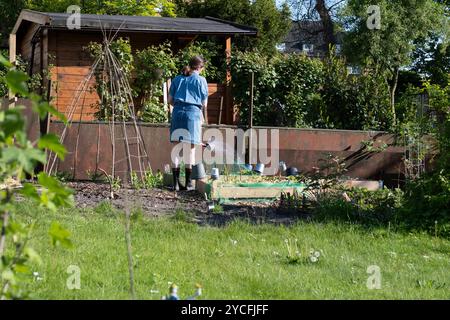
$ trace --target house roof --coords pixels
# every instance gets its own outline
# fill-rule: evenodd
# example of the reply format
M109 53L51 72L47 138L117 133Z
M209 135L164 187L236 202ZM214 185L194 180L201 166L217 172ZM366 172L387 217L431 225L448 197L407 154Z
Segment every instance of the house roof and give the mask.
M257 29L249 26L241 25L232 22L211 17L199 18L178 18L137 16L107 15L81 14L80 18L81 30L119 30L129 32L162 33L193 34L228 35L257 35ZM18 32L24 22L30 22L42 25L50 29L67 29L67 21L71 14L63 13L54 13L40 12L29 10L22 10L20 15L12 32L14 34Z
M302 44L312 44L322 54L327 51L327 46L324 37L324 29L321 21L293 21L291 29L285 38L283 42L285 45L287 52L302 52ZM342 44L343 32L337 32L335 36L336 38L337 44Z

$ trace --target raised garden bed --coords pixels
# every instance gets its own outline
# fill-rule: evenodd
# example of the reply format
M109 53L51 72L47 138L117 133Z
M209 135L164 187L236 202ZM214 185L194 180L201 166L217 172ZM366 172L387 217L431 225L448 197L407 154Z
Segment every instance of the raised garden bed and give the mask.
M217 180L213 180L209 178L196 181L196 190L202 194L206 194L208 198L212 200L227 199L279 199L282 193L287 194L287 193L294 194L294 192L301 193L306 187L305 183L300 183L286 177L274 176L242 175L230 175L222 176ZM381 186L379 181L359 180L342 180L343 185L350 188L365 188L372 191L378 190ZM164 184L168 186L172 183L172 174L164 174Z
M267 177L268 179L263 179L266 177L250 176L229 176L227 177L222 177L217 180L199 180L196 187L199 192L203 194L207 194L208 198L213 200L224 199L275 199L280 197L282 192L287 193L293 193L295 189L299 193L307 186L302 183L294 182L286 178L280 177L276 179L272 179L275 177Z

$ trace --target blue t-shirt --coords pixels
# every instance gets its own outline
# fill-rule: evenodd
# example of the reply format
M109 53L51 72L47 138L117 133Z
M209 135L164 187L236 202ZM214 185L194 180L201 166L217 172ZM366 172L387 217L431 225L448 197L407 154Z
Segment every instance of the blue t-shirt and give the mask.
M202 103L207 100L208 96L208 87L206 79L202 76L195 72L190 76L180 75L174 78L171 84L170 88L169 93L173 98L174 102L182 102L187 104L196 105L202 108Z

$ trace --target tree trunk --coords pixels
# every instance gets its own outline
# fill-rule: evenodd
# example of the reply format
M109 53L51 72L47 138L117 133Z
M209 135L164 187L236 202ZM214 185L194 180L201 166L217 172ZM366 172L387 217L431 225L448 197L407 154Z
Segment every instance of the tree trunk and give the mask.
M330 45L335 45L336 43L336 38L334 32L334 26L330 13L329 9L326 6L325 0L316 0L315 10L317 11L320 17L324 30L324 38L326 45L326 49L328 52Z
M396 119L395 100L395 95L398 83L399 73L399 68L395 66L393 80L391 85L390 100L391 109L393 114L393 120L394 126L396 123Z

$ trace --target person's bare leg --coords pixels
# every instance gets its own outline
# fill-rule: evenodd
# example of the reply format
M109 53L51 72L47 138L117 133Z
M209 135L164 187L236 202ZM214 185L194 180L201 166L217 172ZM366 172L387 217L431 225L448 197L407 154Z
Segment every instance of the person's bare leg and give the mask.
M172 165L173 183L173 191L179 191L180 189L180 184L179 180L180 174L180 157L177 155L172 155L171 158ZM177 142L173 143L173 148L175 148L179 143L180 142Z
M193 144L191 144L190 152L189 156L189 160L187 162L185 169L185 176L186 180L185 187L186 190L193 190L194 188L192 182L191 176L192 172L192 165L196 164L195 159L196 146Z

